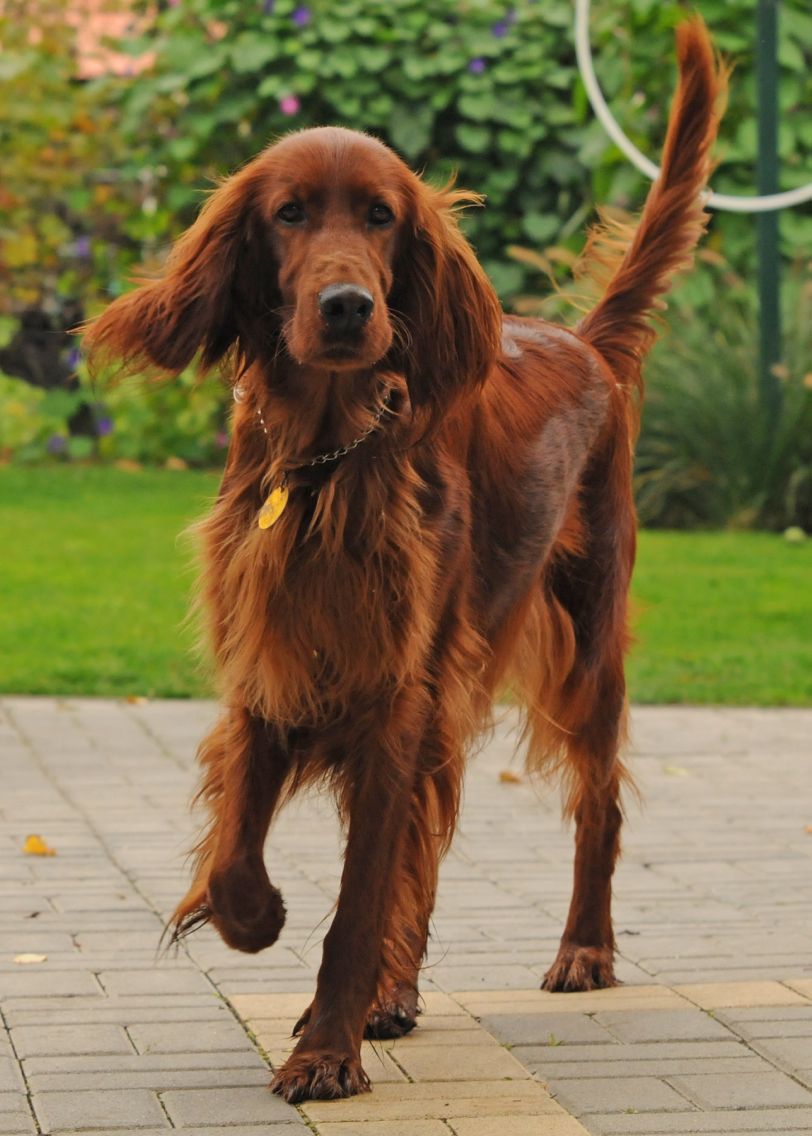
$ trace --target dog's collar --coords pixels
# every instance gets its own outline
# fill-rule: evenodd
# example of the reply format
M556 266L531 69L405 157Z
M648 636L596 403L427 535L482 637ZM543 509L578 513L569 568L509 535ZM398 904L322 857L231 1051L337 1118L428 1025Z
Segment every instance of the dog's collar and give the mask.
M377 429L384 415L389 409L389 403L394 388L387 386L382 401L373 418L365 430L350 443L333 451L324 452L310 459L296 463L290 468L299 469L325 465L339 460L355 449ZM268 431L261 408L257 406L256 410L263 432L268 437Z
M364 431L349 443L335 450L321 453L312 458L293 464L282 475L281 481L271 489L258 515L258 526L264 530L275 524L286 507L289 495L288 476L289 470L304 469L327 465L339 460L361 445L378 427L386 412L391 412L390 401L394 388L388 385L380 404L372 419ZM265 436L270 437L260 406L256 406L256 414ZM234 400L241 403L245 397L244 389L237 385L234 389Z

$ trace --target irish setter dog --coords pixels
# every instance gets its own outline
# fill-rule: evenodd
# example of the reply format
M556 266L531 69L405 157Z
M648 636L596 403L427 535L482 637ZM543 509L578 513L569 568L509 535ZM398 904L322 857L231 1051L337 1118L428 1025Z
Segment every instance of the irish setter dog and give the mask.
M488 722L491 700L506 685L526 712L529 769L555 769L565 777L565 809L576 821L574 892L558 955L542 982L548 991L586 990L614 984L610 886L619 843L628 586L636 548L631 469L643 357L654 336L648 321L676 270L687 263L705 224L702 199L723 83L703 24L694 19L678 29L679 83L658 178L634 233L593 233L590 264L601 263L608 280L602 300L573 330L506 315L456 221L456 207L480 201L474 193L427 185L375 138L341 128L309 129L284 137L220 185L172 252L163 275L115 301L88 331L89 349L136 371L180 372L198 356L202 368L228 357L235 387L233 436L217 504L202 525L202 593L222 694L222 716L199 750L209 824L197 845L195 881L171 918L175 938L209 921L232 948L253 953L274 944L286 919L282 896L268 877L262 851L270 822L285 798L306 784L329 782L348 833L339 901L324 944L315 997L298 1024L299 1043L272 1083L285 1100L344 1097L370 1087L359 1058L361 1039L402 1036L417 1022L418 984L441 859L455 831L466 746Z

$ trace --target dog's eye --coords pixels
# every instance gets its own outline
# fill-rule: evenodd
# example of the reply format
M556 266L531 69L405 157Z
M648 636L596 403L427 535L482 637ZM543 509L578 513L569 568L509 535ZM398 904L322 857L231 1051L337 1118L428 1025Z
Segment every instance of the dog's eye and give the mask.
M382 203L375 203L370 207L368 217L369 223L375 226L385 226L390 224L394 219L394 213L388 206Z
M304 210L302 206L296 202L287 202L278 209L276 215L279 220L286 224L297 224L303 222L305 218Z

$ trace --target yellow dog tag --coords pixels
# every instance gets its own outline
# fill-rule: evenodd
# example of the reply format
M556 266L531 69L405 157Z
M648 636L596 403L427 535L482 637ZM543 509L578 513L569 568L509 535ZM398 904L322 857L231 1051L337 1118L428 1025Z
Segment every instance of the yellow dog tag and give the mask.
M263 530L272 527L277 521L283 512L288 502L289 492L287 485L283 483L271 490L258 515L258 526Z

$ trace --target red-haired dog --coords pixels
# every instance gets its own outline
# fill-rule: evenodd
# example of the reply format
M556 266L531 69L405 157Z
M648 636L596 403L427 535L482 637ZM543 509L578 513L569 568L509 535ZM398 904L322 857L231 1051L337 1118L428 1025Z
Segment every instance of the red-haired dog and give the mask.
M266 872L262 850L270 822L284 798L305 784L329 781L348 832L338 908L326 938L315 998L298 1023L299 1042L272 1085L288 1101L346 1096L369 1088L358 1054L362 1037L399 1037L415 1026L419 979L441 858L455 830L467 744L487 722L493 694L507 683L527 712L530 769L557 767L567 781L566 810L576 821L575 889L559 952L543 983L546 990L585 990L614 984L611 880L619 843L628 587L636 548L631 468L643 358L654 337L648 318L703 231L702 200L722 83L703 24L692 20L678 30L680 77L661 168L633 237L601 258L614 269L602 300L573 330L503 314L493 289L458 227L454 209L477 195L424 184L391 150L371 137L340 128L309 129L283 138L222 184L172 251L163 276L116 300L89 329L88 347L131 368L178 373L196 358L207 368L231 353L236 399L231 446L218 501L203 527L203 597L223 699L222 716L200 751L209 824L196 849L196 875L172 919L175 937L209 921L233 948L254 953L275 942L286 918L282 898Z

